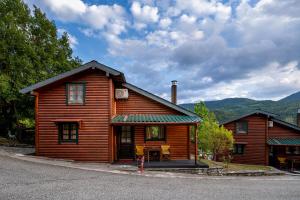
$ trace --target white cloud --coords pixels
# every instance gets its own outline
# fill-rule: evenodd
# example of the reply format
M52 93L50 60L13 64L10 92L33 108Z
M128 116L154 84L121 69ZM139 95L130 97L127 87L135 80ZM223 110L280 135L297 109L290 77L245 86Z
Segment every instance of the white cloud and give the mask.
M55 18L65 22L71 22L75 23L80 24L87 27L86 30L99 31L103 31L108 32L112 34L118 35L126 31L127 22L125 17L126 13L123 7L116 4L110 5L90 5L85 3L81 0L73 0L72 2L69 0L43 0L35 2L35 3L49 10L51 14L53 14ZM87 35L92 35L91 33Z
M182 14L180 18L181 22L191 24L195 23L197 19L195 19L197 18L193 16L189 16L185 14Z
M138 2L134 1L132 4L130 9L132 14L134 18L135 24L138 24L135 26L138 30L139 29L145 28L147 23L154 23L158 21L159 19L158 8L147 5L142 5Z
M157 7L153 7L146 5L142 6L139 2L133 2L132 6L131 7L131 11L133 15L137 20L145 22L157 22L159 18L158 9Z
M247 78L233 80L229 82L221 82L209 88L198 91L196 92L201 92L206 99L221 99L229 97L244 97L258 99L262 100L266 98L271 98L277 100L298 90L299 90L300 80L298 77L300 77L300 70L298 67L298 61L292 61L284 65L281 65L277 62L270 63L262 68L257 69L249 73ZM280 87L277 86L280 85ZM268 95L268 97L265 96Z
M201 0L188 0L190 1L184 0L177 0L177 8L183 10L187 11L199 17L204 17L210 15L215 15L218 19L222 20L226 20L230 17L231 13L231 7L217 1Z
M172 20L169 18L164 18L160 20L159 25L160 27L166 29L164 28L168 28L172 23Z
M86 6L81 0L74 0L71 2L68 0L43 0L44 5L50 9L50 11L54 13L59 19L63 21L76 20L82 15L86 12L87 8L87 4Z

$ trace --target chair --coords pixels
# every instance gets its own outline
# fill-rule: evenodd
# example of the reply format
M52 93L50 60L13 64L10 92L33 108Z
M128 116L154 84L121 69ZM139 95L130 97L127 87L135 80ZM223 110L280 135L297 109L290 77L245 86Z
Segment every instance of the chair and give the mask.
M144 146L140 145L136 145L135 148L135 152L137 163L138 165L138 161L141 160L141 159L144 155Z
M166 160L170 160L170 145L161 145L161 160L166 159Z
M279 167L280 169L285 168L286 168L286 158L284 157L277 157L277 158L279 162Z

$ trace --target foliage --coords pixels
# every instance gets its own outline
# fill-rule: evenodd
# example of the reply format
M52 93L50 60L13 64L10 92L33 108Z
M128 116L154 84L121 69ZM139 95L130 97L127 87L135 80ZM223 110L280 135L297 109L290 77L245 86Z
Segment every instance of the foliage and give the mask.
M214 113L209 111L204 102L201 102L195 105L195 113L202 117L203 120L200 125L198 131L199 144L199 148L203 151L208 153L212 153L215 160L217 155L222 154L231 150L233 146L233 137L232 132L228 130L222 126L220 127L215 117Z
M33 98L19 93L20 89L50 77L71 69L79 65L81 61L77 58L72 58L72 52L68 40L68 36L65 32L62 37L58 37L56 27L53 22L48 20L44 13L40 9L36 7L31 11L23 1L19 0L2 0L0 3L0 89L0 114L1 126L14 132L17 126L18 119L29 118L33 118Z

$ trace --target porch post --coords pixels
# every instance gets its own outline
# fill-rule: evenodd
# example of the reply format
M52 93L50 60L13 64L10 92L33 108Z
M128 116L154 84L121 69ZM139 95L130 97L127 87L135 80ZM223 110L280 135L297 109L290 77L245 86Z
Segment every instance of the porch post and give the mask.
M195 165L197 165L198 155L198 125L199 124L195 125L195 133L194 137L195 143Z

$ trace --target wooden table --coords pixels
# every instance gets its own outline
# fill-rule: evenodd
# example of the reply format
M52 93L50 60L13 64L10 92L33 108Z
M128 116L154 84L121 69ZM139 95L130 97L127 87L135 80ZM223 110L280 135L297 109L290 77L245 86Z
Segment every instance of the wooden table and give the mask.
M150 152L159 152L159 154L161 149L158 147L146 147L145 146L144 151L147 152L147 156L148 164L150 161Z

